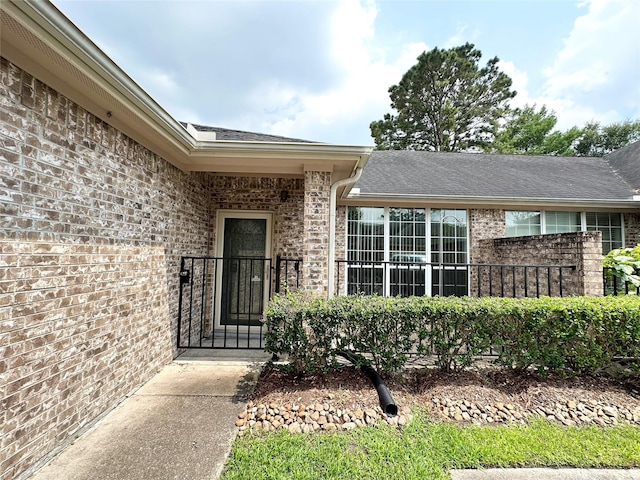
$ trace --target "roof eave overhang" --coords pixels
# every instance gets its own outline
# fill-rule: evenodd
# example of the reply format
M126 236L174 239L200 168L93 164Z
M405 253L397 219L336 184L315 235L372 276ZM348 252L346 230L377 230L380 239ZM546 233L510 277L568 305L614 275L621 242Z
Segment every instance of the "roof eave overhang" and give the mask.
M329 171L333 173L333 181L349 177L356 167L365 164L372 151L372 147L308 143L294 143L222 141L212 141L210 142L199 142L189 155L190 170L209 171L224 174L238 173L240 165L242 172L270 175L278 174L302 176L306 170Z
M276 175L302 175L310 165L333 172L336 179L349 176L358 165L367 160L372 151L372 147L341 145L276 142L199 141L179 122L170 115L51 3L37 0L4 0L1 5L1 21L0 28L3 56L105 122L117 129L184 171L207 171L229 174Z
M344 205L387 206L417 206L421 205L438 206L455 206L479 208L518 208L522 209L543 208L562 208L566 209L587 208L591 209L640 211L640 201L636 199L570 199L536 198L492 197L453 196L431 196L407 194L366 194L353 192L346 198L341 200L340 204Z
M75 102L100 119L106 122L182 169L186 168L185 157L196 142L182 125L174 119L72 23L49 2L33 0L9 0L2 2L2 55L63 95Z

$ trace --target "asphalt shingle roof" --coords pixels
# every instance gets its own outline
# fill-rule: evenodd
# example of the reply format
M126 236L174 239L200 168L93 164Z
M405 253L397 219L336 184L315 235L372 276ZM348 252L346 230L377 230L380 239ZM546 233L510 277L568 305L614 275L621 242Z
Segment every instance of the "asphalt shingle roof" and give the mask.
M604 158L453 153L414 151L374 151L355 187L360 189L361 194L376 194L380 195L407 194L429 197L448 197L452 196L486 198L503 198L577 200L632 200L633 188L618 175Z
M215 132L217 140L239 141L256 142L273 142L296 143L322 143L311 141L259 133L216 127L192 124L197 131L208 132Z
M626 180L634 189L636 193L640 193L640 140L618 150L604 157L617 174Z

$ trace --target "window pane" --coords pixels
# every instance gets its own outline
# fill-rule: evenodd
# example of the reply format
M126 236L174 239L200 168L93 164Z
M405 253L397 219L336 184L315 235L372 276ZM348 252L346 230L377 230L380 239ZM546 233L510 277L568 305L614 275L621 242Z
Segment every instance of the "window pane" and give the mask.
M545 233L555 233L576 232L581 230L581 216L580 212L556 212L550 211L545 213Z
M587 231L602 231L602 250L603 254L607 254L610 250L623 247L622 222L622 214L618 213L602 212L586 212Z
M426 245L425 224L426 210L421 208L390 208L389 213L390 235L389 243L390 247L389 257L391 261L418 262L426 262Z
M347 258L351 260L363 261L380 260L384 259L384 209L380 207L348 207L347 240L348 249Z
M467 214L466 210L441 209L433 209L431 213L431 230L432 234L431 245L432 251L431 256L432 262L455 263L466 263L467 259Z
M432 209L428 218L426 208L416 208L348 207L347 224L347 259L362 263L349 265L349 270L347 291L400 295L438 294L430 290L434 282L427 282L427 278L433 274L431 269L423 264L430 261L453 265L468 262L468 238L467 211L455 209ZM460 275L464 281L458 286L449 288L441 287L449 294L468 294L468 287L466 277L468 273L466 267ZM431 246L427 241L429 231L430 236ZM386 258L390 263L380 263ZM426 256L431 251L431 258ZM384 218L386 210L388 218Z
M524 211L506 211L505 214L507 237L534 235L540 234L541 232L540 212Z

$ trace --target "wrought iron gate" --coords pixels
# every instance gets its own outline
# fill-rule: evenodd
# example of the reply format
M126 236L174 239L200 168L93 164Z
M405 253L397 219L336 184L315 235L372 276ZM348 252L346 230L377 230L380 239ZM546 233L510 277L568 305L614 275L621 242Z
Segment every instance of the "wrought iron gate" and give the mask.
M217 257L183 257L181 261L180 276L180 293L178 311L178 348L217 348L264 349L263 334L264 330L263 315L266 304L272 293L272 262L270 258L240 257L221 258Z
M180 269L180 286L178 312L178 324L177 347L183 348L263 349L265 327L263 316L267 301L273 293L278 293L286 287L293 289L299 287L301 259L284 259L278 254L274 266L271 258L247 257L182 257Z

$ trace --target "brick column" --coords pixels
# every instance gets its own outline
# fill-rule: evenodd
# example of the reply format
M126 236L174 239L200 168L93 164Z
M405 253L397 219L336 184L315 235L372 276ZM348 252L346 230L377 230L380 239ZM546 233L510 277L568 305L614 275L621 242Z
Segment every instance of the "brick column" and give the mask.
M603 259L602 250L602 234L598 231L590 231L588 232L577 232L578 237L582 240L579 245L580 251L578 257L577 269L582 281L582 290L581 295L590 296L603 296L603 268L602 263Z
M469 263L475 264L490 263L495 263L490 249L491 243L484 241L488 239L506 237L505 211L498 209L469 209L468 214L469 236L468 240L469 244ZM470 267L470 289L469 293L473 297L479 296L478 283L479 267ZM485 291L488 290L488 271L482 272L486 277L482 282L486 287Z
M625 238L625 246L632 248L639 244L640 244L640 213L624 213L624 228Z
M303 245L303 273L301 281L301 285L304 290L326 296L328 283L329 223L329 204L331 184L331 171L305 170L304 195L304 222Z

